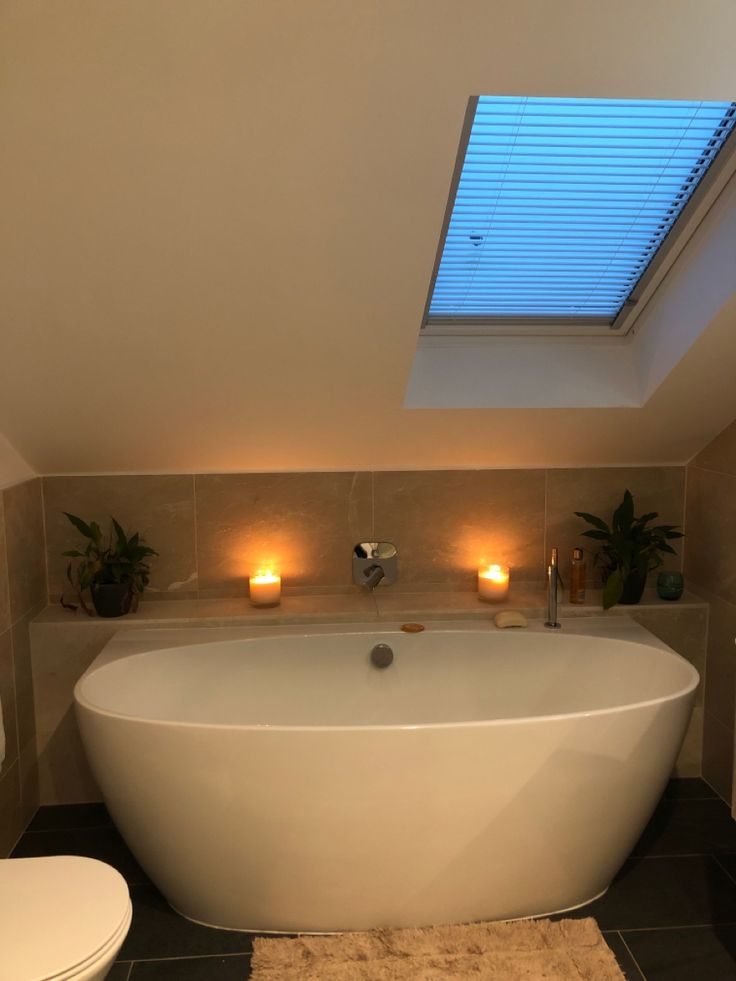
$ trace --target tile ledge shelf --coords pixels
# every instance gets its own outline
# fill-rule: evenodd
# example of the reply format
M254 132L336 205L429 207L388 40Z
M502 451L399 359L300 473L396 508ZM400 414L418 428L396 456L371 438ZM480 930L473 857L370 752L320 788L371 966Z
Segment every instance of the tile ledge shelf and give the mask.
M176 625L200 626L277 625L300 623L326 623L431 619L490 619L501 610L514 608L532 620L546 616L546 594L542 584L522 584L511 589L508 601L503 603L487 603L479 600L476 591L442 591L430 589L415 592L380 590L378 594L335 592L282 596L281 604L273 608L259 608L251 606L247 597L182 600L176 603L153 600L142 602L138 611L119 618L107 619L66 611L57 604L46 606L34 619L34 623L93 627L103 624L121 629L135 627L170 627ZM708 608L707 601L687 590L679 601L660 600L654 591L647 592L639 604L632 606L617 606L606 613L602 610L600 590L588 590L589 601L582 606L561 602L557 613L560 618L628 615L639 611L676 612L684 608Z

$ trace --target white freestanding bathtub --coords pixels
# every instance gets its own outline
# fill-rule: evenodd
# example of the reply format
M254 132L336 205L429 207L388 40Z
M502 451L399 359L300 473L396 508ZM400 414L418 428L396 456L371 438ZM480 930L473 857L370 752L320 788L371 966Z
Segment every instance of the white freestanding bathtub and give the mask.
M83 743L111 814L140 863L176 910L194 920L225 928L270 931L333 931L531 916L577 907L604 892L639 836L672 770L690 715L698 674L691 665L626 617L577 621L554 633L535 623L522 631L496 630L489 623L435 624L413 635L383 624L322 627L124 631L114 638L76 686L75 696ZM373 667L368 654L377 642L391 644L396 658L386 670Z

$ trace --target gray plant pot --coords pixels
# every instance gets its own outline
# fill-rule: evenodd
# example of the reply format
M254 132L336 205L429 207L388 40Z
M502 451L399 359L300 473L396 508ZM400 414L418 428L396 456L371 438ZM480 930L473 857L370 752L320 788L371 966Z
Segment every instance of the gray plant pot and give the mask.
M91 595L95 610L99 617L112 618L123 616L130 611L132 599L132 589L130 583L115 583L111 584L92 584L91 589Z

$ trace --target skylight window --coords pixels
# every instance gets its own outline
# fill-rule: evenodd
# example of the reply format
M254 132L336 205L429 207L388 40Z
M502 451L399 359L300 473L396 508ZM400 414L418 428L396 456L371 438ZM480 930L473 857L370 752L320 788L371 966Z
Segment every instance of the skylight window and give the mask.
M636 303L646 272L736 124L736 102L708 102L492 97L481 96L471 106L462 162L433 280L425 326L453 327L536 326L548 329L565 324L619 329L625 306Z

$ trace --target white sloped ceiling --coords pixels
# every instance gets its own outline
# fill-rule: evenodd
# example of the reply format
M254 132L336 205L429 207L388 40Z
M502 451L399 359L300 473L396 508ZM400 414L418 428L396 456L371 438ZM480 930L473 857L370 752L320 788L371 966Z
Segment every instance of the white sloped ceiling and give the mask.
M736 302L725 303L686 355L642 407L615 409L407 409L404 402L467 98L478 93L613 97L730 99L736 97L736 5L727 0L623 0L613 5L580 0L379 0L362 3L292 0L134 0L105 4L81 0L8 0L0 6L0 102L2 221L0 236L0 430L38 473L638 464L684 462L736 416Z

